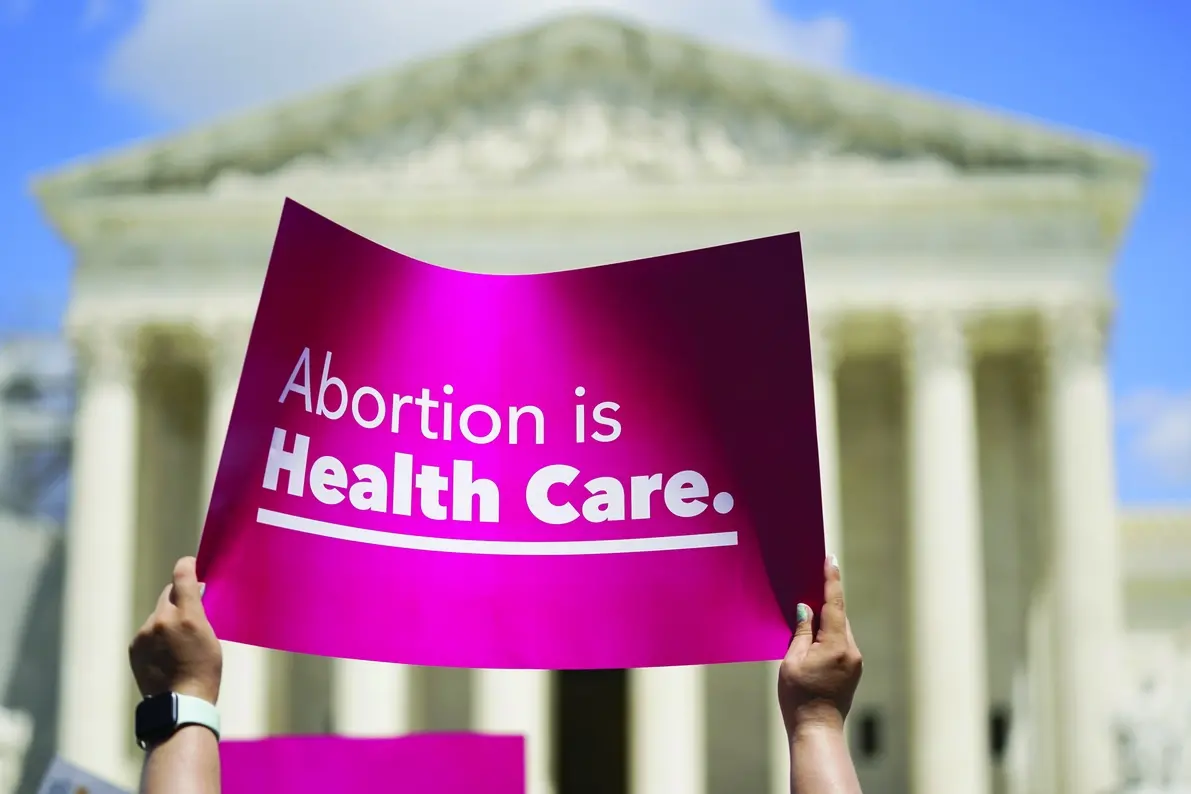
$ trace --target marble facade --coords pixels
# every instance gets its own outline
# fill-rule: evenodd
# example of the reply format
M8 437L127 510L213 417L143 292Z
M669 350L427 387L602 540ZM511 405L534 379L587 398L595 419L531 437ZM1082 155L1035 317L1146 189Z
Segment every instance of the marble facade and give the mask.
M849 78L763 61L605 19L575 16L350 86L70 167L37 183L46 212L77 252L76 290L68 318L81 373L66 606L60 747L68 757L114 779L128 780L136 758L125 726L134 701L123 648L175 559L195 546L280 205L287 195L412 256L463 269L522 273L576 267L798 229L804 231L828 546L843 559L854 627L866 656L866 681L856 703L852 741L866 789L886 792L1083 794L1117 785L1117 695L1102 683L1121 675L1124 620L1106 352L1115 250L1140 194L1143 162L1133 153L1029 123ZM230 736L332 731L355 736L462 727L529 734L531 794L602 791L653 794L789 790L785 744L774 713L772 665L585 673L438 670L294 657L229 644L221 709ZM1026 729L1031 737L1024 761L1010 750Z

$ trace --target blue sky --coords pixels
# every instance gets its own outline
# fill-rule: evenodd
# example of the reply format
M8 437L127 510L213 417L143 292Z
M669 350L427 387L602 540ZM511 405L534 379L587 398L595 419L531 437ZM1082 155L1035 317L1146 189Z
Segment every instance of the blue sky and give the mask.
M1187 255L1191 222L1191 152L1185 144L1191 119L1185 80L1191 73L1191 9L1174 2L1148 3L1003 0L996 4L917 0L892 4L884 0L779 0L777 11L809 24L790 46L821 47L827 59L841 59L850 70L1109 136L1148 152L1153 164L1144 202L1122 252L1115 278L1120 307L1111 352L1115 394L1122 418L1118 428L1119 491L1126 504L1191 503L1191 265ZM222 95L247 85L240 102L299 86L244 77L270 57L267 45L344 44L326 49L327 67L313 57L303 79L310 83L369 65L352 57L388 43L355 39L367 25L314 0L256 0L252 3L171 1L192 16L167 16L168 0L0 0L0 334L58 328L67 297L71 264L68 253L41 218L26 189L30 174L76 157L167 131L217 110ZM431 45L450 37L405 0L391 0L385 12L414 14L401 30L415 30ZM763 1L724 3L701 0L691 3L709 20L726 8L733 21L754 15L765 28ZM309 29L273 25L268 15L277 9L311 6ZM367 9L377 15L378 2L344 1L335 7ZM742 40L750 36L747 19L738 25ZM467 8L468 0L451 0L452 7Z

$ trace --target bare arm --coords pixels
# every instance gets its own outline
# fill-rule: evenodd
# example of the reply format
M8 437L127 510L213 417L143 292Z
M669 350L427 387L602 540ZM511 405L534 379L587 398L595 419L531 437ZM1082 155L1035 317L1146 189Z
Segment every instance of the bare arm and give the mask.
M129 649L130 664L140 692L145 698L172 693L217 704L222 674L221 648L202 606L203 587L196 579L194 558L181 559L175 566L172 583L163 590L154 611L139 630ZM155 742L147 752L142 770L140 794L221 794L218 738L211 728L201 725L183 725L162 739L156 732L143 740Z
M840 726L816 725L794 728L791 744L791 794L863 794L847 747L841 722Z
M141 779L140 794L220 794L220 767L218 743L213 733L203 726L187 726L178 731L166 741L150 750L146 756Z
M825 566L824 605L818 637L814 636L812 611L804 604L798 604L798 624L779 673L778 695L790 745L791 794L863 794L845 739L844 723L862 674L862 659L847 619L839 570L833 558Z

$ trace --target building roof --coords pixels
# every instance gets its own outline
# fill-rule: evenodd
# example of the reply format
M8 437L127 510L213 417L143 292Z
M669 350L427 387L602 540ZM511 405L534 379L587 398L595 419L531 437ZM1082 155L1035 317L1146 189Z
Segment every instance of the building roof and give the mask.
M43 200L150 192L203 190L224 171L258 174L275 171L297 158L323 154L343 139L361 139L395 127L410 126L462 106L474 106L518 92L529 82L556 81L571 86L621 80L648 83L652 91L731 103L746 117L749 109L763 106L836 150L890 159L902 156L929 157L963 170L1052 172L1138 183L1145 167L1141 155L1119 145L984 109L843 74L728 51L695 40L633 25L608 16L568 15L515 34L483 41L474 47L385 72L333 90L324 91L68 166L35 182Z

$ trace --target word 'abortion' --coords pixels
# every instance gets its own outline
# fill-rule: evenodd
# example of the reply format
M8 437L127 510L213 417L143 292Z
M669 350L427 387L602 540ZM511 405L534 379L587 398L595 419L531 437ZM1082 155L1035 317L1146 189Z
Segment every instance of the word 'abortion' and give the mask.
M343 380L331 374L332 352L326 353L317 390L312 386L310 349L305 347L278 401L283 403L292 395L303 398L306 411L335 421L348 414L364 429L375 429L387 421L392 434L400 434L414 417L420 417L419 430L425 439L451 441L456 430L468 442L480 445L492 443L504 434L509 444L518 445L526 424L533 444L545 444L546 418L538 406L510 406L507 410L507 432L503 414L485 404L471 404L456 412L456 407L449 399L435 399L429 388L422 388L420 395L392 394L388 400L375 388L362 386L350 392ZM574 418L575 440L579 444L589 439L606 443L618 439L622 430L621 423L613 415L621 406L605 400L590 409L592 429L588 429L587 410L583 405L576 405ZM449 398L454 392L450 384L442 386L442 394ZM576 397L583 397L586 391L580 386L575 391Z

